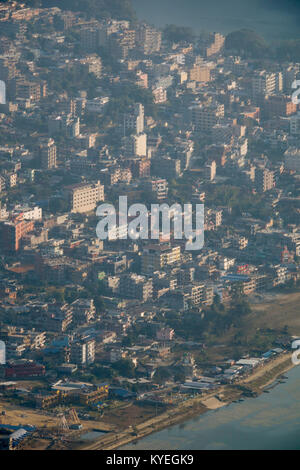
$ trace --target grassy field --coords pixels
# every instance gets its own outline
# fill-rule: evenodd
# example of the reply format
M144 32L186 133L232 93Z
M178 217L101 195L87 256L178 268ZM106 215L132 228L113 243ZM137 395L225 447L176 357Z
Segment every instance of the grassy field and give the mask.
M300 292L295 293L279 294L275 294L271 296L267 296L266 300L260 303L255 303L251 305L253 312L247 319L247 323L250 329L259 328L283 329L286 325L288 328L288 332L293 335L300 335Z

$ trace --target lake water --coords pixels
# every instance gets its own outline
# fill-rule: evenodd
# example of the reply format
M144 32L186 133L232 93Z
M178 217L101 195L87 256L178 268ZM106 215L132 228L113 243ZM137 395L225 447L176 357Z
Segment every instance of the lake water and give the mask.
M167 24L174 24L192 27L196 32L207 31L218 31L226 34L231 31L243 28L253 29L264 36L266 40L270 41L289 38L300 37L299 19L300 17L300 2L295 0L210 0L133 0L133 4L139 19L147 21L161 27Z
M296 367L287 373L288 380L284 384L279 384L268 393L264 393L256 398L250 398L238 403L234 403L214 411L210 411L203 415L197 417L182 424L174 426L154 434L123 448L127 450L141 449L156 450L256 450L300 450L300 367Z

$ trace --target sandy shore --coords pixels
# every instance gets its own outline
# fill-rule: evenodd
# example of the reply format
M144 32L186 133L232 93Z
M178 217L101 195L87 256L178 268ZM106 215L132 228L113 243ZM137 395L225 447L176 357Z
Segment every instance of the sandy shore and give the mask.
M135 427L134 430L131 428L119 433L110 433L103 438L90 444L80 448L84 450L113 450L124 446L134 441L175 424L182 422L211 410L215 410L230 403L243 396L243 391L240 387L244 387L251 392L258 394L262 393L264 388L274 381L281 375L294 367L291 358L291 353L285 353L269 361L264 363L254 370L252 374L236 383L231 385L224 385L210 393L193 398L182 403L172 409ZM219 400L220 397L224 397L224 401Z

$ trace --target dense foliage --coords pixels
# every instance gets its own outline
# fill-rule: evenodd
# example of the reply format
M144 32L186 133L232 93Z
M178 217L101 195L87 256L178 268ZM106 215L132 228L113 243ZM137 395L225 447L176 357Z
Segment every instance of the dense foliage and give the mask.
M191 42L195 39L195 35L192 29L189 27L178 26L173 24L169 24L171 25L166 25L166 26L163 31L163 38L171 42L179 42L183 41L187 42Z
M269 48L267 44L263 38L253 31L246 29L242 29L228 34L225 41L225 49L229 51L233 51L238 54L242 56L250 57L259 58L267 57L270 52Z

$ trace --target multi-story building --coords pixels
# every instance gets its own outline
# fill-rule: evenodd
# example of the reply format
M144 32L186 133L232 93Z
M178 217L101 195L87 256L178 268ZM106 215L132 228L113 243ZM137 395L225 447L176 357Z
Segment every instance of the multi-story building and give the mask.
M286 68L285 69L283 73L284 90L287 94L291 93L292 87L293 82L297 79L299 73L300 67L299 69L299 64L294 64L290 65Z
M199 65L195 64L189 71L189 78L191 81L202 82L209 82L210 80L210 68L207 64Z
M34 222L24 220L22 214L13 220L0 223L1 242L2 248L5 252L12 252L20 250L20 244L23 237L29 232L33 231L34 227Z
M119 33L114 33L109 36L108 45L109 50L110 54L119 59L120 60L127 58L130 50L134 49L136 42L136 31L127 29Z
M213 287L207 285L203 283L198 284L193 282L191 285L185 286L183 290L185 302L186 302L190 305L194 306L207 305L211 305L213 302L213 298L214 294Z
M152 279L148 279L143 276L135 274L125 275L120 277L119 292L122 297L127 298L137 299L145 302L152 299L153 287L152 283Z
M206 180L212 181L215 179L216 175L216 170L217 168L215 160L212 161L207 163L204 170Z
M164 178L154 178L150 181L145 182L145 189L151 193L157 200L161 201L166 199L168 194L168 181Z
M157 331L156 336L157 340L162 341L172 341L174 337L175 333L174 329L173 328L165 327L166 328L161 328L161 329Z
M70 327L73 321L73 312L71 307L67 304L65 304L60 308L54 305L49 309L48 314L43 318L40 321L46 331L58 332L61 333L67 331Z
M148 74L141 72L143 71L138 71L136 75L136 85L147 89L148 87Z
M297 148L291 147L286 150L286 151L284 155L285 159L285 168L288 170L296 171L297 173L300 172L300 150Z
M0 79L6 82L15 78L17 74L16 65L16 59L8 55L3 55L1 56L0 57Z
M124 128L124 135L131 134L142 134L144 131L144 108L142 104L138 103L136 104L135 104L132 110L124 115L124 120L123 124Z
M146 55L148 55L157 52L159 52L161 47L162 35L161 31L159 31L148 25L144 24L137 29L136 34L136 44L138 49L142 51Z
M71 345L71 353L70 358L72 363L84 365L94 363L95 359L95 344L96 344L94 339L83 339L76 342Z
M93 184L82 183L68 188L67 191L69 198L72 213L83 213L91 211L95 209L98 202L104 200L104 186L100 184L100 180L97 183Z
M181 163L180 159L176 159L169 157L164 157L162 158L158 158L152 159L152 172L156 175L160 177L170 178L174 178L178 177L181 173Z
M283 80L281 72L272 72L262 71L254 75L252 79L252 95L255 100L264 100L266 95L274 94L282 91L283 87Z
M192 106L191 111L192 122L195 126L195 128L201 132L207 132L211 131L213 127L218 123L220 118L224 117L224 104L218 104L207 106L201 105Z
M78 71L86 71L93 74L98 78L101 78L102 70L102 62L100 57L96 55L90 55L75 62L74 64Z
M95 25L90 25L92 26L86 26L80 30L80 47L82 51L87 52L96 52L99 42L99 27Z
M274 188L275 184L274 172L266 168L257 168L255 171L255 184L258 192L265 192Z
M224 45L225 39L226 38L222 35L214 32L214 33L209 34L209 36L204 38L205 39L201 41L200 46L202 54L206 57L210 57L215 55L219 53L222 49Z
M283 117L289 116L297 112L297 104L292 102L290 97L282 95L269 95L266 99L264 105L264 109L267 116L268 117L285 116Z
M151 245L144 248L141 258L142 267L141 268L142 274L148 275L152 275L154 271L159 271L165 267L175 265L179 263L181 258L181 250L180 246L158 245Z
M22 80L18 80L16 84L16 97L26 99L35 102L39 101L41 98L46 96L47 92L47 87L46 82L34 82Z
M155 104L159 104L164 103L167 101L167 91L164 87L160 86L161 87L155 87L152 89L153 99Z
M130 136L126 138L125 147L126 155L131 156L146 157L147 155L147 134L143 133L141 134L135 134Z
M298 113L290 117L290 131L291 135L296 135L300 134L300 113L298 110Z
M19 360L9 361L5 368L5 379L20 378L41 377L45 375L45 366L37 363L32 360L20 359Z
M150 177L151 160L148 158L143 157L139 159L135 158L133 158L129 163L131 172L133 177L144 178Z
M56 168L57 164L57 148L53 139L46 139L48 140L42 143L41 144L39 150L40 155L40 159L42 168L47 169Z
M71 305L71 306L73 310L73 319L79 323L89 323L95 318L96 310L93 299L76 299Z

